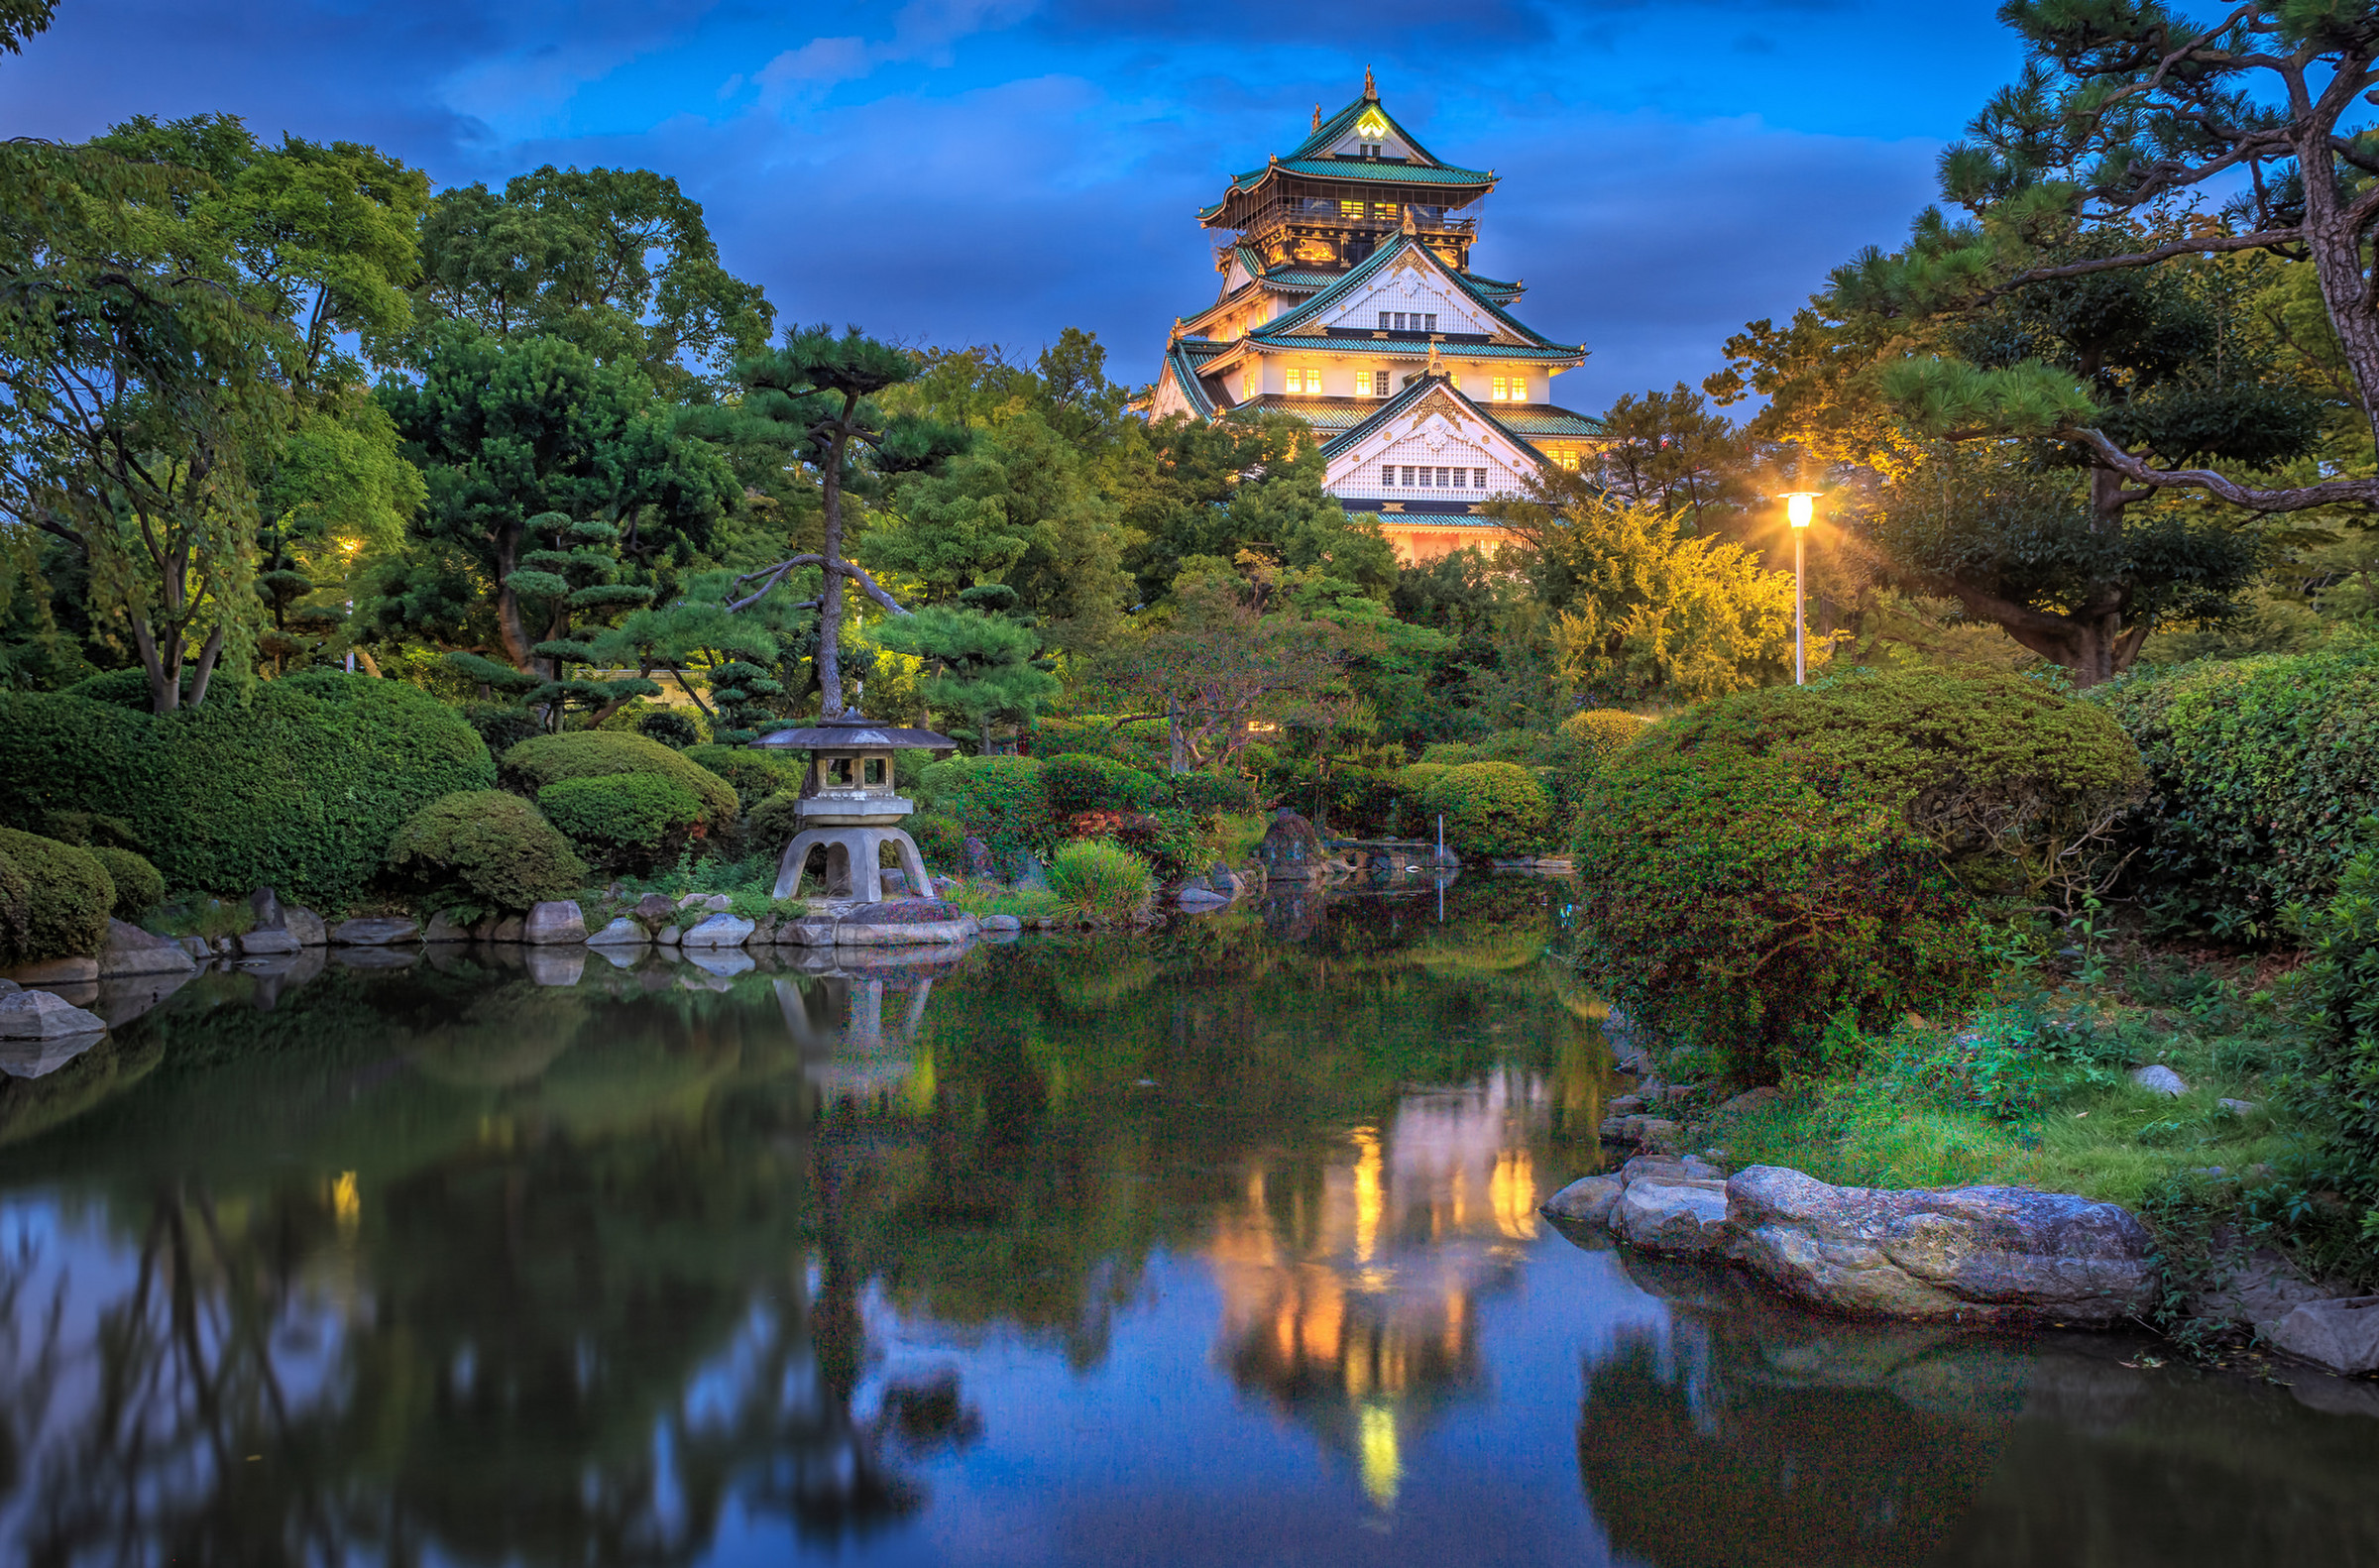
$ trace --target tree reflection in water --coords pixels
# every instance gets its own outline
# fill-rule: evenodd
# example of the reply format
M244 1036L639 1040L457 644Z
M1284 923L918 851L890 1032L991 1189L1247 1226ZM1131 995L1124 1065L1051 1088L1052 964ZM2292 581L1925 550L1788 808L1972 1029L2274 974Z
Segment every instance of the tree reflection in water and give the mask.
M591 971L567 990L453 952L410 971L329 970L298 985L206 975L78 1068L0 1092L0 1214L9 1246L0 1353L0 1537L13 1561L687 1564L711 1553L731 1512L822 1541L893 1524L927 1506L931 1466L995 1423L948 1368L884 1361L879 1315L1018 1333L1094 1367L1157 1248L1208 1257L1229 1288L1218 1353L1236 1377L1349 1454L1385 1504L1411 1423L1483 1385L1475 1301L1510 1277L1530 1227L1546 1129L1599 1103L1599 1054L1544 989L1540 893L1526 889L1472 937L1387 903L1325 920L1288 947L1249 914L1169 938L1067 943L855 975L752 974L722 992L659 968Z

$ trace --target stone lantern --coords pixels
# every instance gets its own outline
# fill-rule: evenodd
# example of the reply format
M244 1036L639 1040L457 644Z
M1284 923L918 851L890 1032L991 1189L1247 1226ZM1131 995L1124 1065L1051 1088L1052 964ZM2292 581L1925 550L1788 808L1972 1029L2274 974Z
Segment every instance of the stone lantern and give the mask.
M807 750L813 755L796 808L800 829L784 852L774 890L776 899L798 898L811 849L825 847L824 894L867 904L883 900L880 855L883 845L893 845L914 894L932 896L932 884L916 844L900 824L916 807L894 790L894 753L924 748L943 758L956 752L957 741L931 730L879 725L852 711L809 727L777 730L750 743L757 748Z

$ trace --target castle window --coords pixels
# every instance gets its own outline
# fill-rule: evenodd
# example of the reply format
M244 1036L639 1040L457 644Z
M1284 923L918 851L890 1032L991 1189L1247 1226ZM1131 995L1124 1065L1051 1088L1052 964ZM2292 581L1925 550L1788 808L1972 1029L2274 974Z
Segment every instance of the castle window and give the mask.
M1503 377L1492 378L1491 389L1491 399L1496 401L1509 400L1508 389L1509 385L1508 379Z
M1422 316L1423 328L1426 332L1433 333L1437 332L1437 316L1433 313L1429 313Z
M1482 468L1473 470L1473 484L1472 488L1482 490L1487 489L1487 469Z
M1359 200L1341 200L1338 204L1340 218L1346 219L1360 220L1364 215L1366 204Z
M1414 469L1410 466L1406 466L1402 469L1404 486L1410 487L1414 485Z
M1391 312L1381 311L1378 315L1378 330L1391 330Z
M1370 372L1369 381L1373 395L1383 397L1389 396L1391 391L1390 382L1390 372L1383 370Z
M1383 465L1381 484L1385 487L1393 487L1396 483L1396 465Z
M1306 369L1291 368L1286 372L1286 391L1293 394L1320 395L1322 392L1322 372L1317 368Z
M1375 219L1385 221L1397 221L1399 217L1399 206L1394 203L1373 203L1372 215Z

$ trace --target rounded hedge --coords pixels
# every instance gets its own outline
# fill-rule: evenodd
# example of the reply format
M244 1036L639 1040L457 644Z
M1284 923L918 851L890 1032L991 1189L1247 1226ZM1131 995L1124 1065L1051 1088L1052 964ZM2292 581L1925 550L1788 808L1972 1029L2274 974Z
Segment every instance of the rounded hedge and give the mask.
M1002 858L1045 842L1051 834L1051 817L1043 785L1043 765L1037 759L1019 756L955 757L926 766L920 777L921 805L959 823L963 833L980 839Z
M800 790L808 765L803 753L705 743L688 746L681 755L728 782L736 792L739 811L747 812L778 791Z
M591 859L608 866L646 865L674 853L703 815L703 802L676 780L656 773L628 773L559 780L538 790L537 803L545 818Z
M2364 648L2197 663L2165 671L2134 673L2092 691L2087 705L2111 717L2137 745L2147 773L2146 804L2128 826L2134 856L2126 870L2127 883L2174 923L2227 937L2267 937L2289 905L2326 901L2354 848L2357 820L2379 811L2379 648Z
M743 840L746 845L779 854L802 830L798 792L783 790L769 796L753 807L742 823Z
M535 903L569 897L587 879L588 868L562 834L523 797L498 789L449 793L419 810L400 827L388 846L387 866L397 880L424 891L461 891L475 904L506 910L524 910Z
M1995 886L2012 873L2027 891L2071 870L2066 851L2091 833L2100 833L2143 796L2146 778L2137 747L2103 709L2066 697L2020 675L1925 670L1884 673L1860 670L1806 687L1770 688L1726 696L1655 725L1635 743L1634 753L1781 755L1851 771L1878 798L1888 801L1971 879Z
M321 670L260 683L219 685L198 707L161 716L77 693L0 693L0 821L35 829L53 811L83 812L124 822L171 888L236 895L269 884L286 899L334 912L361 898L380 871L393 833L424 804L454 791L489 787L497 776L487 748L459 713L402 681Z
M702 743L705 739L703 728L690 717L672 708L651 709L637 717L633 731L675 749L685 750Z
M1623 710L1603 709L1581 711L1570 716L1559 725L1558 733L1576 749L1583 761L1599 764L1635 741L1648 726L1648 721Z
M1572 841L1579 900L1577 964L1600 993L1663 1039L1704 1049L1736 1082L1823 1076L1825 1035L1837 1018L1870 1030L1972 996L1987 976L1976 908L1890 795L1842 770L1797 757L1721 748L1684 753L1637 746L1587 781Z
M0 963L9 965L98 952L118 893L102 862L87 850L29 833L0 828L0 860L7 865L0 886Z
M1421 789L1420 804L1433 832L1435 815L1443 813L1446 841L1457 853L1491 858L1532 854L1546 846L1553 823L1553 799L1533 771L1514 763L1489 761L1455 765L1428 779Z
M493 755L499 754L523 740L546 731L541 717L525 707L494 702L468 702L459 711Z
M166 889L164 878L151 861L135 851L106 845L90 845L86 851L96 859L107 873L115 891L112 909L113 917L134 924L145 914L163 901Z
M1072 752L1042 760L1043 789L1051 818L1061 820L1095 811L1144 812L1154 806L1165 791L1165 778L1104 757Z
M736 791L730 783L686 755L641 735L602 730L584 730L532 737L505 751L501 762L505 783L525 794L532 794L555 782L637 773L657 774L675 781L702 802L704 828L715 831L735 823L738 809Z
M929 867L948 872L957 871L962 859L963 834L953 819L930 813L910 816L905 826Z

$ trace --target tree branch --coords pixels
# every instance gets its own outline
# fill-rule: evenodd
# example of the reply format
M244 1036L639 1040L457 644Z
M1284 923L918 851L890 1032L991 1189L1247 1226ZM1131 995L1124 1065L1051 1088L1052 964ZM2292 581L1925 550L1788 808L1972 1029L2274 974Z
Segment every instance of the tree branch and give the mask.
M2313 486L2274 489L2246 486L2209 470L2160 470L2127 452L2096 429L2079 429L2069 433L2067 439L2089 447L2096 461L2141 486L2159 490L2200 489L2233 504L2253 510L2269 512L2297 511L2335 501L2379 505L2379 478L2328 481Z

